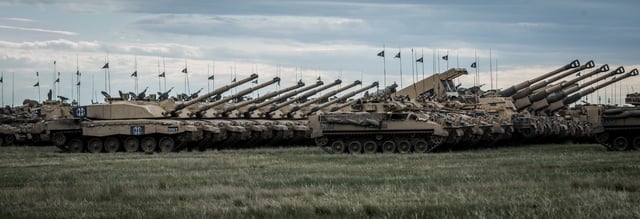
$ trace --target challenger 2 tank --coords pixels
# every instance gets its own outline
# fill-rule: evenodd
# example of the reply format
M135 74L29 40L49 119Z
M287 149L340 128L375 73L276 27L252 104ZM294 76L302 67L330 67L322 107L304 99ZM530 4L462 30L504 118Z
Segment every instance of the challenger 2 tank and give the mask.
M312 132L311 136L319 147L330 153L351 153L355 154L364 153L407 153L411 152L422 153L430 151L442 144L449 134L443 126L433 121L433 115L429 113L409 110L411 104L406 105L400 100L394 100L390 93L396 92L392 86L366 98L361 98L358 103L349 110L342 112L330 112L308 116Z
M598 108L597 111L599 114L599 123L594 125L594 132L597 142L601 144L610 150L623 151L632 149L636 150L640 150L640 138L638 134L640 130L640 104L638 104L638 93L627 94L625 99L626 103L632 106L607 106ZM615 78L605 83L606 84L611 84L628 77L639 75L637 69L633 69L632 71L624 75ZM585 92L579 94L587 94L594 91L591 90L586 90Z

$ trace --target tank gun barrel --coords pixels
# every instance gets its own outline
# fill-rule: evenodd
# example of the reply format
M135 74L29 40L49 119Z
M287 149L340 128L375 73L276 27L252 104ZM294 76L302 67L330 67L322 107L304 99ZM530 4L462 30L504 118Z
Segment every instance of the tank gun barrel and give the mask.
M309 115L317 111L327 107L340 101L346 100L347 99L359 93L361 93L374 87L378 86L378 82L374 82L374 83L351 92L340 97L320 105L311 109L307 114L308 115Z
M287 113L288 114L299 110L308 106L312 104L328 98L332 96L337 95L336 94L349 89L358 85L362 84L362 82L358 80L357 80L352 83L344 87L339 88L333 91L327 93L319 97L314 99L315 100L308 101L300 105L294 107L290 109Z
M305 86L305 83L301 81L297 81L299 82L295 85L282 89L268 93L258 98L253 99L248 101L244 101L240 103L234 104L225 108L223 112L224 113L230 112L234 110L245 106L254 103L263 101L276 96L280 94L285 93L298 88Z
M575 84L567 89L563 90L553 93L540 101L533 104L531 108L534 111L541 111L539 110L549 107L550 103L554 103L560 101L569 95L578 91L582 88L589 86L595 83L603 80L614 75L621 74L625 72L624 67L621 66L614 70L610 72L595 79L588 81L581 85Z
M300 89L289 92L277 98L272 99L250 107L247 111L250 112L264 107L280 101L289 98L298 94L309 90L315 88L324 84L324 82L320 81L318 81L314 84L309 86L303 87Z
M265 87L271 85L280 81L280 77L275 77L270 81L259 84L254 87L252 87L242 90L235 94L214 102L203 106L198 109L195 113L200 113L212 108L229 101L236 98L241 97L254 91Z
M519 111L529 106L533 103L544 99L555 93L565 91L565 92L574 89L581 87L576 83L586 78L604 71L608 71L609 69L608 65L605 64L599 68L575 78L569 81L556 84L548 88L540 90L530 95L514 101L514 104ZM573 70L569 72L575 73Z
M591 60L586 63L576 68L574 68L568 71L562 72L561 74L557 75L550 79L541 81L532 85L529 87L520 90L515 94L511 98L515 100L518 99L523 98L548 85L552 83L575 73L586 69L595 67L595 64L593 60Z
M253 74L248 77L243 79L224 86L198 97L183 103L179 104L175 106L171 113L174 113L187 107L194 104L202 101L209 97L221 94L233 88L253 80L258 78L258 74Z
M310 97L319 92L342 83L343 82L339 79L338 79L332 83L325 85L321 87L308 92L294 98L283 103L281 103L275 106L268 110L266 111L271 112L272 112L289 105L299 100Z
M637 69L633 69L633 70L623 75L614 78L610 80L596 86L585 89L578 93L576 93L570 96L550 105L545 109L550 112L554 112L566 106L576 102L581 99L581 98L607 86L632 76L637 76L639 73Z
M565 71L569 69L578 67L580 66L580 62L578 60L574 60L574 61L555 70L542 75L530 80L525 81L518 84L510 87L500 92L500 96L506 97L510 97L517 93L520 90L528 87L535 83L558 73Z

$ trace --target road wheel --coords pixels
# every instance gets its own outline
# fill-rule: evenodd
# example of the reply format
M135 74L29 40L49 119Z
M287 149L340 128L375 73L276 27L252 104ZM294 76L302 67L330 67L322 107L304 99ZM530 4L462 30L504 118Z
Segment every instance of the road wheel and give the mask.
M82 140L78 138L74 138L69 141L69 151L73 153L79 153L83 151L83 147L84 145Z
M175 150L175 142L173 138L168 136L163 136L165 137L160 138L158 142L159 147L161 152L165 153L172 152Z
M395 153L396 151L396 147L397 147L395 142L390 140L388 141L383 142L382 147L383 154L384 153Z
M363 149L364 153L370 153L372 154L377 152L378 150L378 146L376 142L374 141L365 141L363 144Z
M411 151L411 145L409 141L405 140L399 140L397 144L397 148L399 153L410 153Z
M362 144L358 141L354 140L354 141L349 142L348 149L349 149L349 153L355 154L359 154L362 153Z
M318 137L320 138L315 138L314 140L317 146L323 146L327 145L329 141L327 137Z
M95 138L91 138L87 143L87 150L92 153L99 153L102 151L103 147L103 143L101 139L99 138L93 137Z
M640 150L640 137L635 137L632 143L634 149L636 150Z
M4 144L9 145L13 145L15 142L15 136L11 134L9 134L5 136L4 140Z
M615 150L620 151L624 151L628 149L629 147L629 142L627 138L623 136L619 136L615 138L614 137L612 144L612 148Z
M120 147L120 143L117 137L107 137L104 142L104 148L106 152L110 153L114 153L118 151Z
M419 140L415 142L414 147L414 151L417 153L425 153L429 151L429 147L427 142L423 140Z
M125 138L125 139L123 142L124 147L126 152L132 153L133 152L137 152L140 148L140 144L139 140L135 137L130 136L130 137Z
M56 132L57 133L53 133L52 138L52 143L56 146L62 146L66 144L67 142L67 138L65 134L64 133Z
M336 140L338 141L334 141L331 145L331 147L334 153L344 153L346 148L344 142L340 140Z
M148 136L143 138L142 138L140 142L140 145L142 149L145 153L153 153L155 150L157 146L156 139L150 136Z

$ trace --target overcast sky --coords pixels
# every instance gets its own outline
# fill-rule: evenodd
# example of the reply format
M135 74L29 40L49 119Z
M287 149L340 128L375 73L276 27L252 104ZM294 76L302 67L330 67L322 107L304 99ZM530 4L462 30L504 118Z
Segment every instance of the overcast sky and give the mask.
M12 104L11 81L15 74L15 104L20 105L25 98L38 99L36 72L40 72L41 98L45 98L55 79L53 62L56 61L56 72L62 73L59 95L71 97L72 77L78 67L81 73L81 104L91 103L93 82L96 91L104 90L104 72L101 68L108 56L112 81L112 95L118 90L133 91L134 82L130 75L138 68L140 90L148 86L153 93L158 91L158 73L166 69L168 86L179 92L185 92L183 68L188 65L191 92L201 89L208 90L207 75L215 73L215 87L230 83L234 71L239 79L257 71L262 82L269 80L279 72L285 86L292 85L298 78L310 84L320 75L326 82L340 77L346 82L363 79L365 84L383 80L383 59L375 55L385 47L387 83L400 82L400 60L392 57L402 49L402 82L405 87L412 82L413 67L421 79L423 72L428 76L435 70L459 66L469 69L476 53L479 57L480 82L490 89L489 53L498 66L498 87L504 87L544 73L577 59L584 63L592 59L599 65L607 63L613 67L624 66L629 70L639 66L640 28L640 4L636 1L455 1L358 1L354 0L294 1L261 0L233 1L187 1L167 0L145 1L120 0L102 1L70 0L5 0L0 3L0 70L3 74L4 104ZM625 80L619 87L624 92L640 89L640 78ZM466 87L473 86L473 76L465 76L459 81ZM424 65L413 66L412 49L417 59L424 54ZM449 63L439 57L449 53ZM438 57L434 68L433 53Z

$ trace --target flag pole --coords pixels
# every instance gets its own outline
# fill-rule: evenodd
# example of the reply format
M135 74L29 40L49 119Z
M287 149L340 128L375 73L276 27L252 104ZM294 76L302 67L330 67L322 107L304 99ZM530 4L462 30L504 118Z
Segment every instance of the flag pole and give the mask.
M81 90L80 88L81 84L80 79L81 73L79 71L79 64L78 55L77 58L77 68L76 77L77 81L76 85L77 89L77 104L80 105L80 100L81 96L80 91Z
M0 80L1 92L1 97L2 107L4 107L4 85L3 81L4 77L4 73L3 71L2 76L0 76Z
M37 82L36 84L38 88L38 98L40 103L41 101L41 91L39 83L39 74L37 71Z
M448 54L449 50L447 48L446 53L447 60L446 58L445 62L446 60L446 68L448 71L449 67L449 56L448 58L449 53Z
M424 50L422 47L421 51L422 65L422 78L424 81L425 77L425 72L424 57Z
M165 58L163 55L163 72L164 78L163 76L164 86L164 91L165 93L167 89L166 82L166 71Z
M57 92L56 87L56 60L54 60L53 65L53 81L52 85L53 93L52 98L55 97Z
M11 106L14 107L15 105L14 106L15 92L15 74L16 73L12 72L12 102Z
M157 65L158 81L158 92L162 93L160 92L162 92L161 79L160 74L161 76L160 65L160 60L158 60Z
M383 74L384 84L384 88L382 89L386 89L387 85L386 84L386 57L384 53L386 48L385 47L384 43L383 46L382 54L383 60Z
M489 53L490 59L490 81L491 81L490 83L491 89L494 89L493 84L493 67L492 54L492 50L490 47L490 55Z
M399 48L399 52L397 56L397 58L399 58L400 75L400 89L404 88L403 84L402 63L401 48Z

